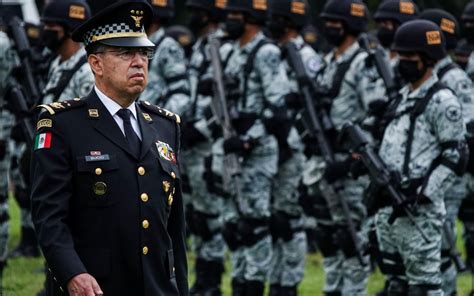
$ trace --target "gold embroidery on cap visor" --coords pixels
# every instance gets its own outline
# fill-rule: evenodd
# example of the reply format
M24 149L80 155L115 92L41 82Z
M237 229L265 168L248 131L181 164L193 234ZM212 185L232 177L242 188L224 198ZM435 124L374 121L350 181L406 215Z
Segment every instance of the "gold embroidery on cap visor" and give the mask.
M400 13L406 14L410 14L411 15L415 13L415 8L413 3L409 2L400 2Z
M96 35L92 37L91 42L91 43L94 42L102 40L114 38L133 37L147 37L146 33L144 32L121 32L117 33L111 33L98 36Z
M299 14L304 15L305 13L305 3L303 2L292 2L291 5L291 12L295 14Z
M426 37L428 46L429 45L440 45L441 43L441 35L439 31L428 31L430 32L426 32Z
M222 9L224 9L225 8L227 4L227 0L215 0L215 7Z
M69 17L75 19L84 20L85 18L85 8L82 6L75 5L71 5L69 8Z
M267 0L253 0L253 8L256 10L267 10Z
M350 14L357 17L364 17L365 15L365 6L361 4L353 3L351 5L351 10Z
M455 22L452 21L448 19L442 18L441 20L440 27L442 30L451 34L455 34L455 31L456 27Z

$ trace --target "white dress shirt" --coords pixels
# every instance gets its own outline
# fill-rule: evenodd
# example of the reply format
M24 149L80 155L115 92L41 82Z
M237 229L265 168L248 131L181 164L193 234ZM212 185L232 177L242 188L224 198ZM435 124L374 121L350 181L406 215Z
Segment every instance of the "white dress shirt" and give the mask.
M94 86L95 91L97 94L100 100L105 106L112 116L118 125L125 137L125 134L123 121L117 113L122 108L121 106L98 89L97 86ZM141 141L142 137L137 119L137 112L135 102L127 108L131 111L133 115L131 118L131 124L133 129Z

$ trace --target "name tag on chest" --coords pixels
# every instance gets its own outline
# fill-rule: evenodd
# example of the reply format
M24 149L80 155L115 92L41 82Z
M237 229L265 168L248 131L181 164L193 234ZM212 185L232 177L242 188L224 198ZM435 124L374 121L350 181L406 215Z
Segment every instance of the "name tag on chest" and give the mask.
M91 162L106 161L110 160L110 156L107 154L103 154L105 155L89 156L85 156L85 161L87 162Z

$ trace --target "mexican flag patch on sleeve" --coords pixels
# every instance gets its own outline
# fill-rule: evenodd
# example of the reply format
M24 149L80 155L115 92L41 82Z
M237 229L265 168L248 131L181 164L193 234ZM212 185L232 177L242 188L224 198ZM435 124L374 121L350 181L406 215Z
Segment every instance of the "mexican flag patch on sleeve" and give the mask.
M34 148L35 150L40 149L47 149L51 147L52 134L50 133L41 133L36 136L34 144Z

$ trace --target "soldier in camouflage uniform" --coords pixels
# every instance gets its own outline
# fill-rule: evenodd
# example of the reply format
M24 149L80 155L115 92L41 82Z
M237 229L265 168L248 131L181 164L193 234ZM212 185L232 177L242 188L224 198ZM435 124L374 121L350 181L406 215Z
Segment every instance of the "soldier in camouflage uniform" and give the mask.
M266 39L261 29L265 22L267 11L267 1L233 0L227 2L226 9L228 13L225 22L225 28L229 38L233 40L231 54L227 56L221 56L222 60L227 62L224 70L229 111L237 134L227 139L218 141L213 149L213 163L221 163L225 154L238 154L241 169L240 180L241 195L235 194L229 200L233 205L233 210L227 208L224 214L225 223L223 235L232 253L232 285L233 295L263 295L264 285L270 271L272 255L272 240L269 230L270 206L272 179L276 175L278 164L278 144L276 138L272 133L278 133L278 129L287 123L284 99L288 91L289 83L280 58L280 50Z
M14 56L8 36L4 32L0 31L0 273L1 275L6 259L7 253L8 231L9 224L8 207L7 196L8 198L8 173L10 162L10 154L8 142L13 121L13 116L5 109L6 105L6 100L5 96L7 88L8 77L13 66Z
M471 181L470 174L466 174L467 182L467 195L461 207L460 218L463 222L464 226L464 238L467 255L467 264L471 271L474 272L474 197L474 180ZM469 46L474 46L474 2L469 2L465 9L462 18L464 25L465 36ZM467 66L466 71L472 80L474 77L474 53L471 52L470 58ZM470 158L468 172L474 171L474 156ZM468 138L470 147L473 147L470 151L472 156L474 147L474 140Z
M400 181L399 187L408 199L418 209L413 224L400 210L394 211L387 196L382 193L378 196L379 208L376 217L377 236L381 251L399 256L403 263L399 274L389 279L388 295L407 295L411 296L438 295L442 296L441 257L442 229L446 213L444 198L446 191L452 187L457 177L463 174L468 155L467 146L465 142L466 130L461 105L453 92L440 84L433 69L437 61L446 56L445 42L440 28L432 22L424 20L416 20L405 23L397 30L393 48L400 56L398 70L401 76L409 84L400 90L401 100L394 108L395 114L390 118L384 134L379 153L386 165ZM427 237L427 242L416 228L414 222L418 225ZM395 220L391 223L392 214Z
M328 191L323 184L331 183L337 180L342 181L344 187L339 193L340 197L344 199L350 207L349 213L356 226L360 243L363 243L367 240L361 229L366 218L366 211L362 201L362 194L365 188L365 183L360 180L352 180L346 175L351 161L350 154L341 149L335 140L339 137L335 134L347 120L354 120L357 115L350 112L360 110L360 100L351 98L350 102L339 96L342 82L349 79L348 70L355 66L355 62L365 59L366 55L360 47L357 41L357 35L366 30L368 11L364 3L358 0L349 0L339 1L333 0L326 3L321 15L323 19L326 38L335 48L324 58L325 65L315 78L320 93L315 96L319 99L326 98L317 102L318 106L326 109L335 126L326 132L331 141L333 150L338 152L334 163L326 166L316 148L310 161L313 165L306 168L308 174L305 178L305 183L310 183L310 189L312 193L319 191L323 193ZM362 265L355 255L354 243L349 234L345 216L338 198L323 194L324 200L317 201L323 209L318 211L317 220L318 226L316 231L318 247L324 256L323 263L326 279L324 289L325 295L365 295L369 272L368 266ZM307 146L312 147L313 143L307 142ZM321 182L323 177L326 182Z
M220 215L223 209L222 198L209 190L205 181L205 162L211 156L212 142L212 137L206 126L206 112L210 107L211 98L208 89L203 89L210 85L206 81L210 67L209 42L223 33L217 28L223 13L222 7L215 6L218 2L211 0L188 0L186 4L192 13L189 27L193 29L198 37L192 51L189 74L191 91L191 107L187 116L188 120L183 129L183 145L186 149L183 153L183 158L185 162L191 188L191 195L190 204L187 208L188 225L193 235L193 248L196 254L196 261L195 268L196 280L190 292L191 295L212 296L221 294L220 288L222 275L224 271L224 258L226 247L222 234L222 220Z
M288 296L297 295L297 287L303 278L307 248L307 240L304 225L304 214L303 209L299 202L299 196L298 187L301 181L304 162L303 144L295 127L291 127L288 136L284 138L277 138L279 145L279 166L277 175L273 178L272 193L272 203L271 231L273 239L273 256L270 277L270 296ZM308 78L313 79L322 63L321 57L305 42L300 34L302 28L309 20L309 6L306 0L286 0L282 1L272 1L269 8L270 13L267 28L270 35L283 48L290 43L295 45L306 68ZM286 97L289 106L299 104L299 88L296 76L288 61L283 61L290 81L291 94ZM296 111L290 111L289 116L294 118L296 114L290 114ZM294 98L297 102L291 102Z
M472 82L466 73L459 66L455 64L450 56L448 54L438 61L434 68L439 80L453 91L458 98L463 110L463 116L467 129L469 138L474 137L474 87ZM452 52L456 46L459 29L459 25L456 19L452 14L440 9L426 9L420 16L420 18L435 22L441 29L446 41L446 48L448 52ZM472 174L467 174L463 177L458 177L455 182L453 187L448 190L445 195L446 217L446 223L453 233L452 237L456 238L456 222L461 204L466 194L466 189L465 178L472 178ZM442 255L442 261L441 270L443 274L443 290L446 295L457 295L456 288L457 271L449 256L449 244L446 236L443 232Z
M43 103L50 103L87 95L92 90L94 79L92 72L87 62L85 51L80 43L72 41L71 36L73 30L91 16L88 4L70 0L66 1L54 0L44 7L41 19L44 26L42 41L47 48L58 55L51 64L48 76L48 81L43 92ZM30 188L27 163L29 158L29 153L25 144L16 142L14 156L12 162L11 176L15 187L15 196L21 209L21 216L22 236L19 246L11 253L11 257L22 256L39 256L36 240L31 219L29 194Z
M164 1L150 1L152 5L154 13L154 19L147 32L151 39L156 45L154 58L151 61L149 72L149 82L145 90L141 95L141 99L150 101L151 103L167 109L180 115L184 115L189 107L189 85L186 61L184 50L178 42L171 37L166 35L165 28L168 24L174 15L174 0L166 0Z

